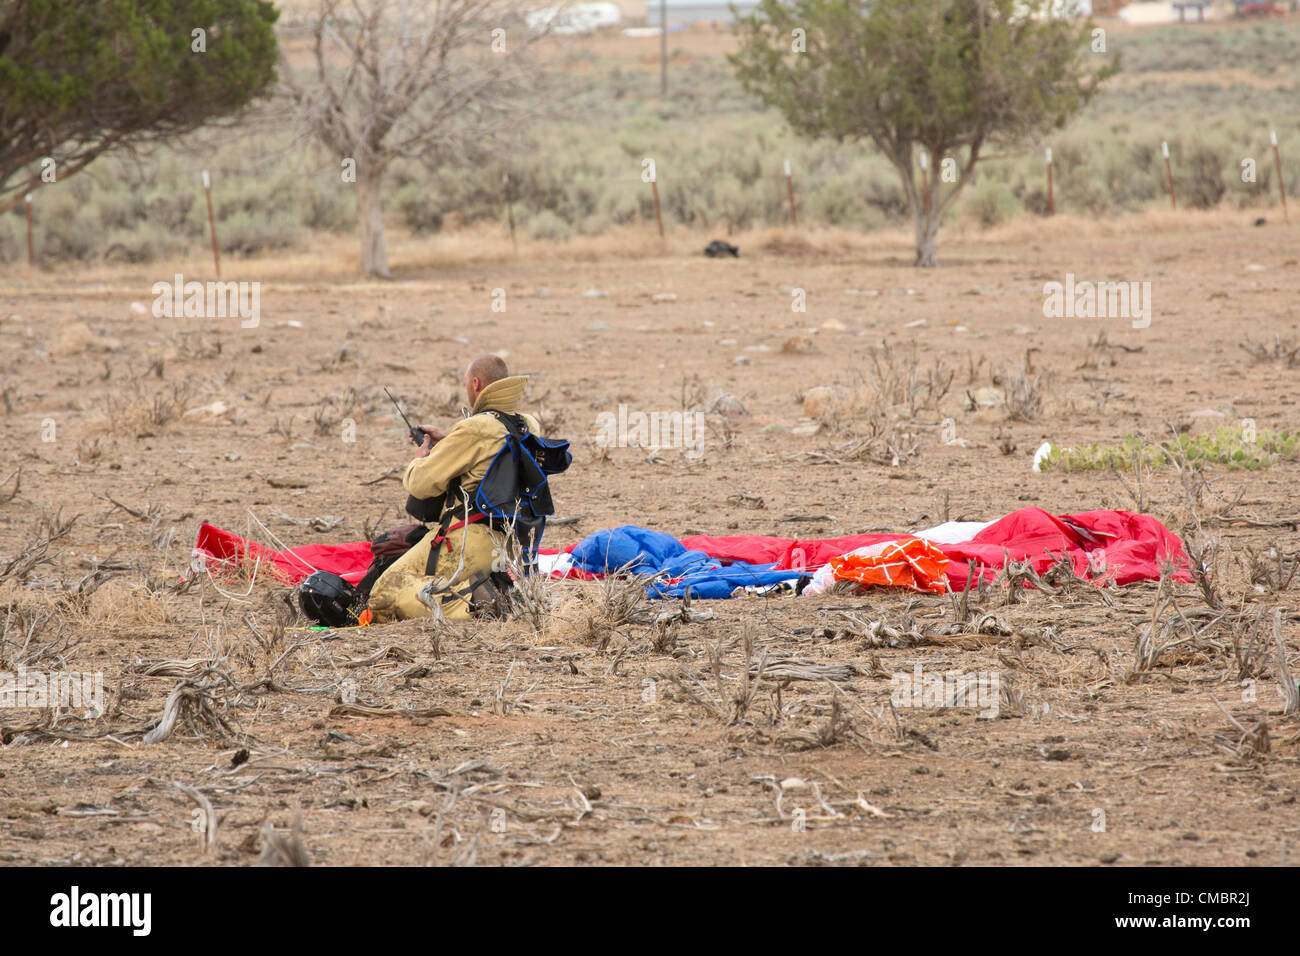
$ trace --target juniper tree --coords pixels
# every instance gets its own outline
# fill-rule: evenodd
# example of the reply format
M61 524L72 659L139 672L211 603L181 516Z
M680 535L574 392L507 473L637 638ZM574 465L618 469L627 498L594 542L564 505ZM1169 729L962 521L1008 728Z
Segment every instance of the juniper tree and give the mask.
M14 208L31 188L72 176L104 153L179 136L242 109L274 80L277 50L274 26L278 13L268 0L5 0L0 3L0 212Z
M1057 18L1061 2L1015 0L763 0L753 13L738 20L739 51L728 57L744 89L779 110L797 134L841 140L869 140L890 161L900 178L915 229L916 266L936 266L935 239L943 216L970 179L986 146L1029 143L1064 125L1085 106L1112 68L1094 56L1093 23ZM922 150L928 159L928 171L920 170Z

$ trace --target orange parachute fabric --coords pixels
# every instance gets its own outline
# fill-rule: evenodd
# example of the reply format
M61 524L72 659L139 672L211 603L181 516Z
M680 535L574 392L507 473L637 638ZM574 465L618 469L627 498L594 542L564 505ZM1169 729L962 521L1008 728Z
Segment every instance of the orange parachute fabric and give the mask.
M835 579L855 581L865 585L876 585L902 587L930 593L946 593L949 589L946 572L950 559L934 544L915 536L896 541L883 542L865 549L865 553L853 553L829 559Z

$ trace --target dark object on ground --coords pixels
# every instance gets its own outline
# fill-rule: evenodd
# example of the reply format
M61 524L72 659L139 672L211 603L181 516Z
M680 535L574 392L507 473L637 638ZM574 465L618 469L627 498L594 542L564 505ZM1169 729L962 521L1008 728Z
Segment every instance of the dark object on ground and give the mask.
M1266 224L1266 217L1260 217L1255 220L1254 225L1258 227Z
M739 257L739 248L721 240L714 240L708 244L704 251L705 255L712 258L723 257L727 255L734 257Z
M304 580L299 589L299 603L304 613L316 623L335 628L356 626L357 616L353 609L357 596L354 588L338 575L323 571L315 571Z

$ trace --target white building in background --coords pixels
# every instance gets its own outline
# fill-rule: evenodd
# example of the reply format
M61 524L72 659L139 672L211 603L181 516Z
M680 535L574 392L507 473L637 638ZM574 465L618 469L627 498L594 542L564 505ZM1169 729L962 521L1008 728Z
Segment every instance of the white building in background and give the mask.
M526 22L531 30L540 30L550 23L550 31L557 35L583 35L604 27L616 26L622 21L618 5L608 2L595 3L576 3L562 9L555 7L534 10L527 15Z
M1045 9L1046 14L1049 18L1058 19L1087 18L1091 16L1093 11L1092 0L1050 0ZM1017 13L1021 15L1028 13L1032 10L1037 11L1042 5L1042 0L1032 0L1032 2L1020 2L1015 8Z
M733 21L731 9L733 4L741 15L750 14L758 5L758 0L683 0L664 0L669 24L674 25L702 22L714 22L729 23ZM646 0L646 22L648 26L657 27L661 25L660 16L660 8L661 0Z
M1173 2L1135 2L1127 5L1118 12L1118 16L1128 23L1136 25L1149 25L1175 23L1181 19L1178 9ZM1214 16L1211 4L1207 4L1199 11L1187 10L1184 15L1189 19L1194 20L1201 16L1211 20Z

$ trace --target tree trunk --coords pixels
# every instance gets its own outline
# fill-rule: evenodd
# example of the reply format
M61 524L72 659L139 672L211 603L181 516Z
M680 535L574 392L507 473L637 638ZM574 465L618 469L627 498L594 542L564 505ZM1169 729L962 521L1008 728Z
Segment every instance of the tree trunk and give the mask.
M357 179L357 212L361 243L361 264L364 274L385 278L391 278L388 266L382 216L382 174L367 174Z
M914 265L919 268L931 268L939 266L936 256L936 243L941 211L931 204L926 208L914 208L913 213L916 256Z

